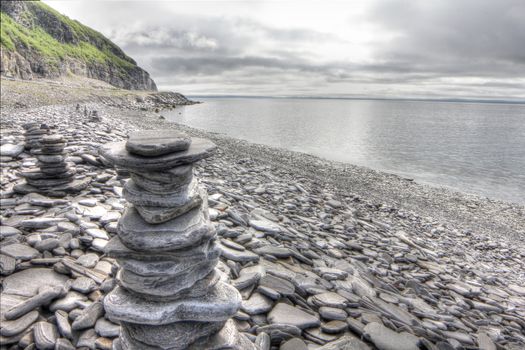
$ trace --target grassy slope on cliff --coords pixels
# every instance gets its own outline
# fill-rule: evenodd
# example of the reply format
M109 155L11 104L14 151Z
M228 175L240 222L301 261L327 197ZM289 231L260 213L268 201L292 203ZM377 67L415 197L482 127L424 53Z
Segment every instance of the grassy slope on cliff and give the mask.
M46 70L52 75L59 76L60 64L65 60L74 60L82 62L90 66L94 65L111 67L111 73L119 76L124 79L129 74L137 70L136 62L128 56L116 45L100 33L82 24L63 15L40 1L12 2L2 2L1 15L1 35L0 42L1 48L7 52L17 52L27 59L31 57L38 57L46 66Z

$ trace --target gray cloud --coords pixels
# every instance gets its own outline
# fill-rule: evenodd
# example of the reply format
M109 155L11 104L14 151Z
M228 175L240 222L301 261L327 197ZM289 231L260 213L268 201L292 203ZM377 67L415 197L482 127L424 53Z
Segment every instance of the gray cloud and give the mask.
M369 0L372 4L359 19L367 26L347 27L364 31L360 35L371 40L366 44L371 53L364 59L343 61L339 58L331 60L317 52L317 48L328 43L344 52L352 53L354 43L345 37L345 33L326 33L294 26L293 17L302 13L299 5L286 28L276 28L253 16L236 14L234 5L232 13L202 15L200 11L180 13L176 11L180 3L163 1L125 2L91 2L74 17L82 21L82 15L90 15L95 28L107 35L150 72L161 88L173 89L184 88L183 92L218 93L334 95L354 94L364 92L377 95L384 94L443 96L453 95L525 98L525 0ZM346 11L345 2L340 2L341 12Z
M523 78L525 65L525 45L521 44L525 42L525 0L494 0L426 1L390 0L385 2L378 3L370 15L371 20L395 35L391 42L375 49L375 56L383 61L382 65L388 67L393 66L411 71L438 72L446 76L508 76L517 74Z

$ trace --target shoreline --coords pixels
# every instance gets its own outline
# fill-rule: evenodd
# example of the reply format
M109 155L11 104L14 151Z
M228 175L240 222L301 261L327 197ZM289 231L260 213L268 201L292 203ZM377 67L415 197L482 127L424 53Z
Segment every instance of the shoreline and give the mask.
M78 196L71 196L50 206L46 198L16 195L9 189L20 180L16 174L22 163L30 163L31 155L26 153L12 159L2 157L1 225L11 236L2 236L1 253L15 254L8 247L38 248L35 255L12 263L14 270L0 280L14 279L19 273L37 273L42 266L52 267L52 277L63 276L97 278L97 294L88 294L99 301L109 289L114 262L103 255L103 247L116 232L116 223L124 208L121 196L125 176L106 166L97 151L101 144L124 139L131 130L175 128L213 141L219 146L216 154L195 166L195 173L208 192L210 218L216 227L223 252L221 265L243 297L242 314L235 319L238 329L252 338L261 331L286 333L289 328L279 328L279 322L269 322L271 312L284 303L294 306L294 310L306 310L322 323L317 327L298 331L294 334L316 350L325 344L335 344L340 337L358 337L368 345L412 335L412 341L454 341L468 348L477 345L476 334L482 334L500 348L520 349L525 343L522 333L525 327L525 255L523 206L465 195L404 180L400 177L357 166L328 161L314 156L251 143L160 119L160 113L132 108L127 109L93 102L85 104L89 110L96 110L100 120L94 120L75 110L75 104L53 105L24 109L1 109L2 143L18 143L23 139L21 125L28 120L53 124L69 141L68 149L80 176L91 178L91 186ZM271 278L251 281L248 287L242 276L255 268L264 270ZM81 268L72 257L79 259L96 254L102 267ZM328 321L345 313L347 325L333 335ZM370 324L393 330L393 335L373 335ZM32 226L34 217L49 220L50 227L40 230ZM51 239L62 244L56 251L42 251ZM263 311L259 309L261 299L265 301ZM75 267L74 273L63 265ZM69 221L54 224L56 219ZM284 317L275 311L274 317Z

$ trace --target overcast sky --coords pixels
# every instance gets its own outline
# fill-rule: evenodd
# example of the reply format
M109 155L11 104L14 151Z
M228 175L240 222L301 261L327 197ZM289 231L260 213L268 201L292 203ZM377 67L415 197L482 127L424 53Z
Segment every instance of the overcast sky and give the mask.
M145 1L45 0L55 9L105 34L149 72L161 90L175 90L186 94L247 95L363 96L382 97L453 97L470 98L525 99L525 0L360 0L240 1Z

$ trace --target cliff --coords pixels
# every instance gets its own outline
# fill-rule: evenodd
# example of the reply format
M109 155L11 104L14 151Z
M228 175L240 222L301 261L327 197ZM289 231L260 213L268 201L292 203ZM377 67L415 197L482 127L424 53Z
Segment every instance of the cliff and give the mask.
M98 32L86 26L59 13L40 1L1 1L0 74L3 76L29 80L35 78L56 78L73 74L103 81L120 88L132 90L144 90L157 91L156 85L147 72L141 68L115 44Z

